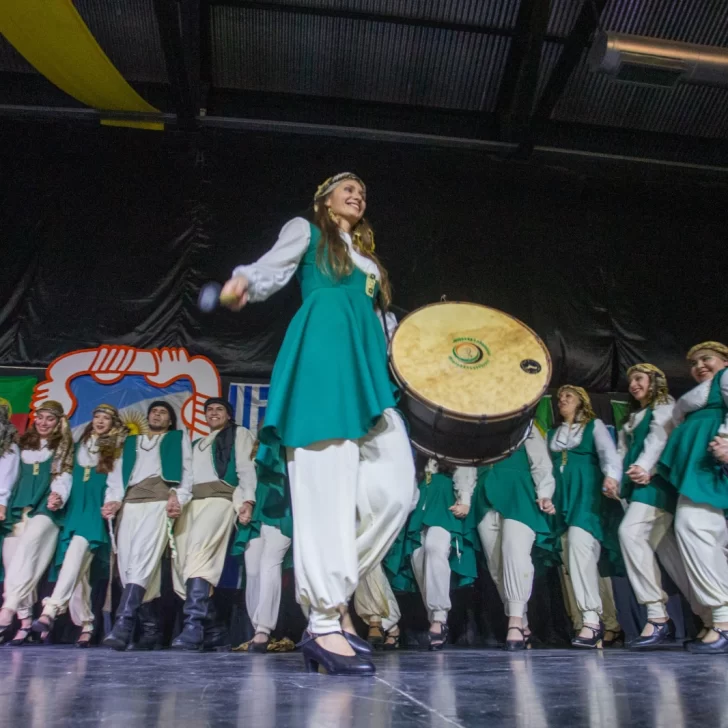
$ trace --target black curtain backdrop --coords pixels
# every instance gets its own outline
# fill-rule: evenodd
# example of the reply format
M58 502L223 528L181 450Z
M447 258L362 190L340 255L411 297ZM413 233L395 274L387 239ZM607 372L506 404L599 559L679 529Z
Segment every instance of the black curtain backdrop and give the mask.
M395 287L395 304L405 312L440 299L475 301L507 311L533 327L545 339L554 360L554 386L571 381L597 393L625 389L624 372L630 364L647 359L665 369L677 394L690 386L683 355L689 346L705 338L728 339L725 247L728 211L725 186L678 171L655 173L651 168L608 166L594 161L567 168L536 162L509 162L481 153L367 142L218 131L195 136L122 130L7 124L0 126L0 246L0 366L43 366L62 353L107 342L145 347L182 346L211 358L223 374L238 378L268 377L285 330L301 298L296 284L237 315L224 311L205 316L195 309L196 296L202 281L225 279L236 264L253 261L271 246L282 223L296 215L309 213L312 193L325 176L349 168L369 183L369 216L377 232L378 250L390 270Z
M502 309L533 327L546 341L554 361L552 388L569 381L591 390L599 416L611 423L610 392L625 390L625 368L638 361L649 360L665 369L676 395L691 386L683 356L690 345L707 338L728 340L725 246L728 215L724 182L680 171L582 161L559 167L539 161L512 162L481 153L318 138L218 132L198 135L6 124L0 126L0 372L8 374L46 365L65 352L110 343L146 347L181 346L214 360L225 382L266 380L300 296L296 284L237 315L222 311L203 316L194 305L202 282L225 279L236 264L253 261L272 245L281 226L294 215L309 214L311 194L325 177L342 170L357 171L368 183L369 216L377 232L378 250L393 276L397 312L408 311L441 299L475 301ZM492 583L484 572L476 587L453 595L453 639L470 644L504 638L506 624ZM565 643L569 630L555 570L538 578L531 607L535 632L547 643ZM403 624L411 644L427 626L419 595L402 596ZM634 636L642 621L624 579L614 581L624 627ZM240 593L221 597L237 640L249 635ZM278 631L296 638L302 623L288 586ZM170 637L176 616L169 589L166 630Z

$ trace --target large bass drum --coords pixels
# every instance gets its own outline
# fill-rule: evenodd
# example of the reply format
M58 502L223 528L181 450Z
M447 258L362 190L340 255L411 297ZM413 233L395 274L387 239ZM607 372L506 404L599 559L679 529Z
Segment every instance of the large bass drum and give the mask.
M392 337L390 348L391 369L402 393L400 405L408 420L413 444L421 453L459 465L474 465L502 460L518 448L528 435L537 404L549 385L552 370L550 355L542 340L527 326L513 317L496 309L477 304L454 302L442 302L423 307L405 317Z

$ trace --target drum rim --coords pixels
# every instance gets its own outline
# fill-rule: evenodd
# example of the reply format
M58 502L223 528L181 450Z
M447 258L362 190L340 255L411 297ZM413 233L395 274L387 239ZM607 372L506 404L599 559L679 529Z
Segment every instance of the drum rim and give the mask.
M497 422L511 419L536 406L549 388L553 372L553 367L550 353L543 339L529 326L515 316L494 307L478 303L463 301L439 301L421 307L409 313L400 321L396 330L392 336L388 348L388 357L392 374L402 390L414 399L436 413L440 412L452 418L467 422ZM416 394L414 389L408 385L406 380L397 368L392 354L394 342L402 326L408 318L428 308L452 304L463 304L475 306L497 312L511 319L529 331L542 346L546 357L548 373L547 380L538 395L530 402L518 409L492 416L482 415L470 415L448 409L419 394Z

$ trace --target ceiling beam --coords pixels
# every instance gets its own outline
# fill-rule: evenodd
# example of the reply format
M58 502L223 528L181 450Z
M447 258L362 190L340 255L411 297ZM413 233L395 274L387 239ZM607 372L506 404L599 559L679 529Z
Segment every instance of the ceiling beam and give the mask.
M549 119L554 108L561 96L572 73L581 59L582 54L598 25L607 0L585 0L572 30L567 39L560 57L546 85L534 113L534 119L541 121Z
M521 0L516 26L504 72L495 109L499 125L499 134L502 141L523 143L527 141L531 112L533 108L538 84L542 48L550 15L551 0Z
M201 0L207 6L225 6L306 16L311 16L372 22L470 33L510 37L516 34L515 29L471 23L444 21L418 17L410 17L354 10L301 5L290 5L262 0ZM563 43L566 39L561 36L549 36L544 39L554 43Z
M179 124L182 128L195 128L200 106L200 16L199 0L153 0L168 77L172 92L173 101Z

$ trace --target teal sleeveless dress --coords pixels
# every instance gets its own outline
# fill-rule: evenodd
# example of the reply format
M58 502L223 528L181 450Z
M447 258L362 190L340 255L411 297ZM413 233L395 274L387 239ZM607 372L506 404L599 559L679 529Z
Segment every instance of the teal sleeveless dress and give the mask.
M503 518L518 521L529 527L536 535L533 552L533 556L546 561L558 560L559 543L555 530L554 518L542 512L536 502L536 492L526 449L524 444L509 457L496 463L480 467L478 473L478 482L474 492L472 508L476 525L480 523L488 511L496 510Z
M260 433L260 441L269 447L259 449L256 461L280 479L284 477L285 447L304 447L323 440L361 438L369 431L385 410L395 406L395 388L389 378L386 341L374 305L378 289L376 279L355 267L349 275L337 279L321 271L317 264L317 249L321 236L320 230L312 224L310 244L297 270L304 301L289 326L273 370L264 426Z
M625 474L623 478L620 491L623 498L630 502L638 502L653 506L674 514L677 501L677 491L657 472L646 485L640 485L635 483ZM649 433L650 425L654 416L651 407L646 412L638 426L628 436L629 449L625 456L623 467L625 473L637 460L643 451L645 441Z
M662 455L657 471L677 489L678 493L685 496L696 503L709 505L719 509L728 510L728 477L721 465L707 450L709 443L717 434L720 426L726 418L727 409L721 394L720 385L722 378L728 376L728 370L724 370L713 377L706 405L701 409L687 414L684 421L673 432Z
M262 525L267 525L278 529L286 537L293 539L293 523L289 489L286 484L279 481L263 468L257 466L257 473L256 500L250 525L243 526L236 521L236 532L232 541L230 552L232 556L240 558L244 556L246 546L249 541L260 537ZM289 548L281 568L292 568L292 548Z
M107 563L110 555L110 540L107 522L100 513L104 503L107 484L107 473L98 473L95 467L87 469L78 464L78 455L79 445L76 445L76 455L74 459L73 482L66 508L66 512L54 561L56 566L60 568L71 540L76 535L83 537L89 544L89 550L95 554L100 551L99 556Z
M585 426L580 444L572 449L556 452L549 448L554 466L553 470L556 481L556 489L553 501L556 509L556 533L564 533L570 527L578 527L590 533L602 546L599 567L601 576L620 576L626 574L618 537L618 529L624 514L620 503L603 495L602 488L603 478L594 439L594 420ZM555 437L557 427L549 432L549 446Z
M480 549L472 505L467 517L459 520L448 508L456 504L452 475L436 473L419 483L419 502L382 563L394 591L418 591L411 564L412 553L422 546L421 534L423 529L430 527L440 527L449 532L451 537L450 563L452 588L460 588L472 584L477 576L476 550Z

